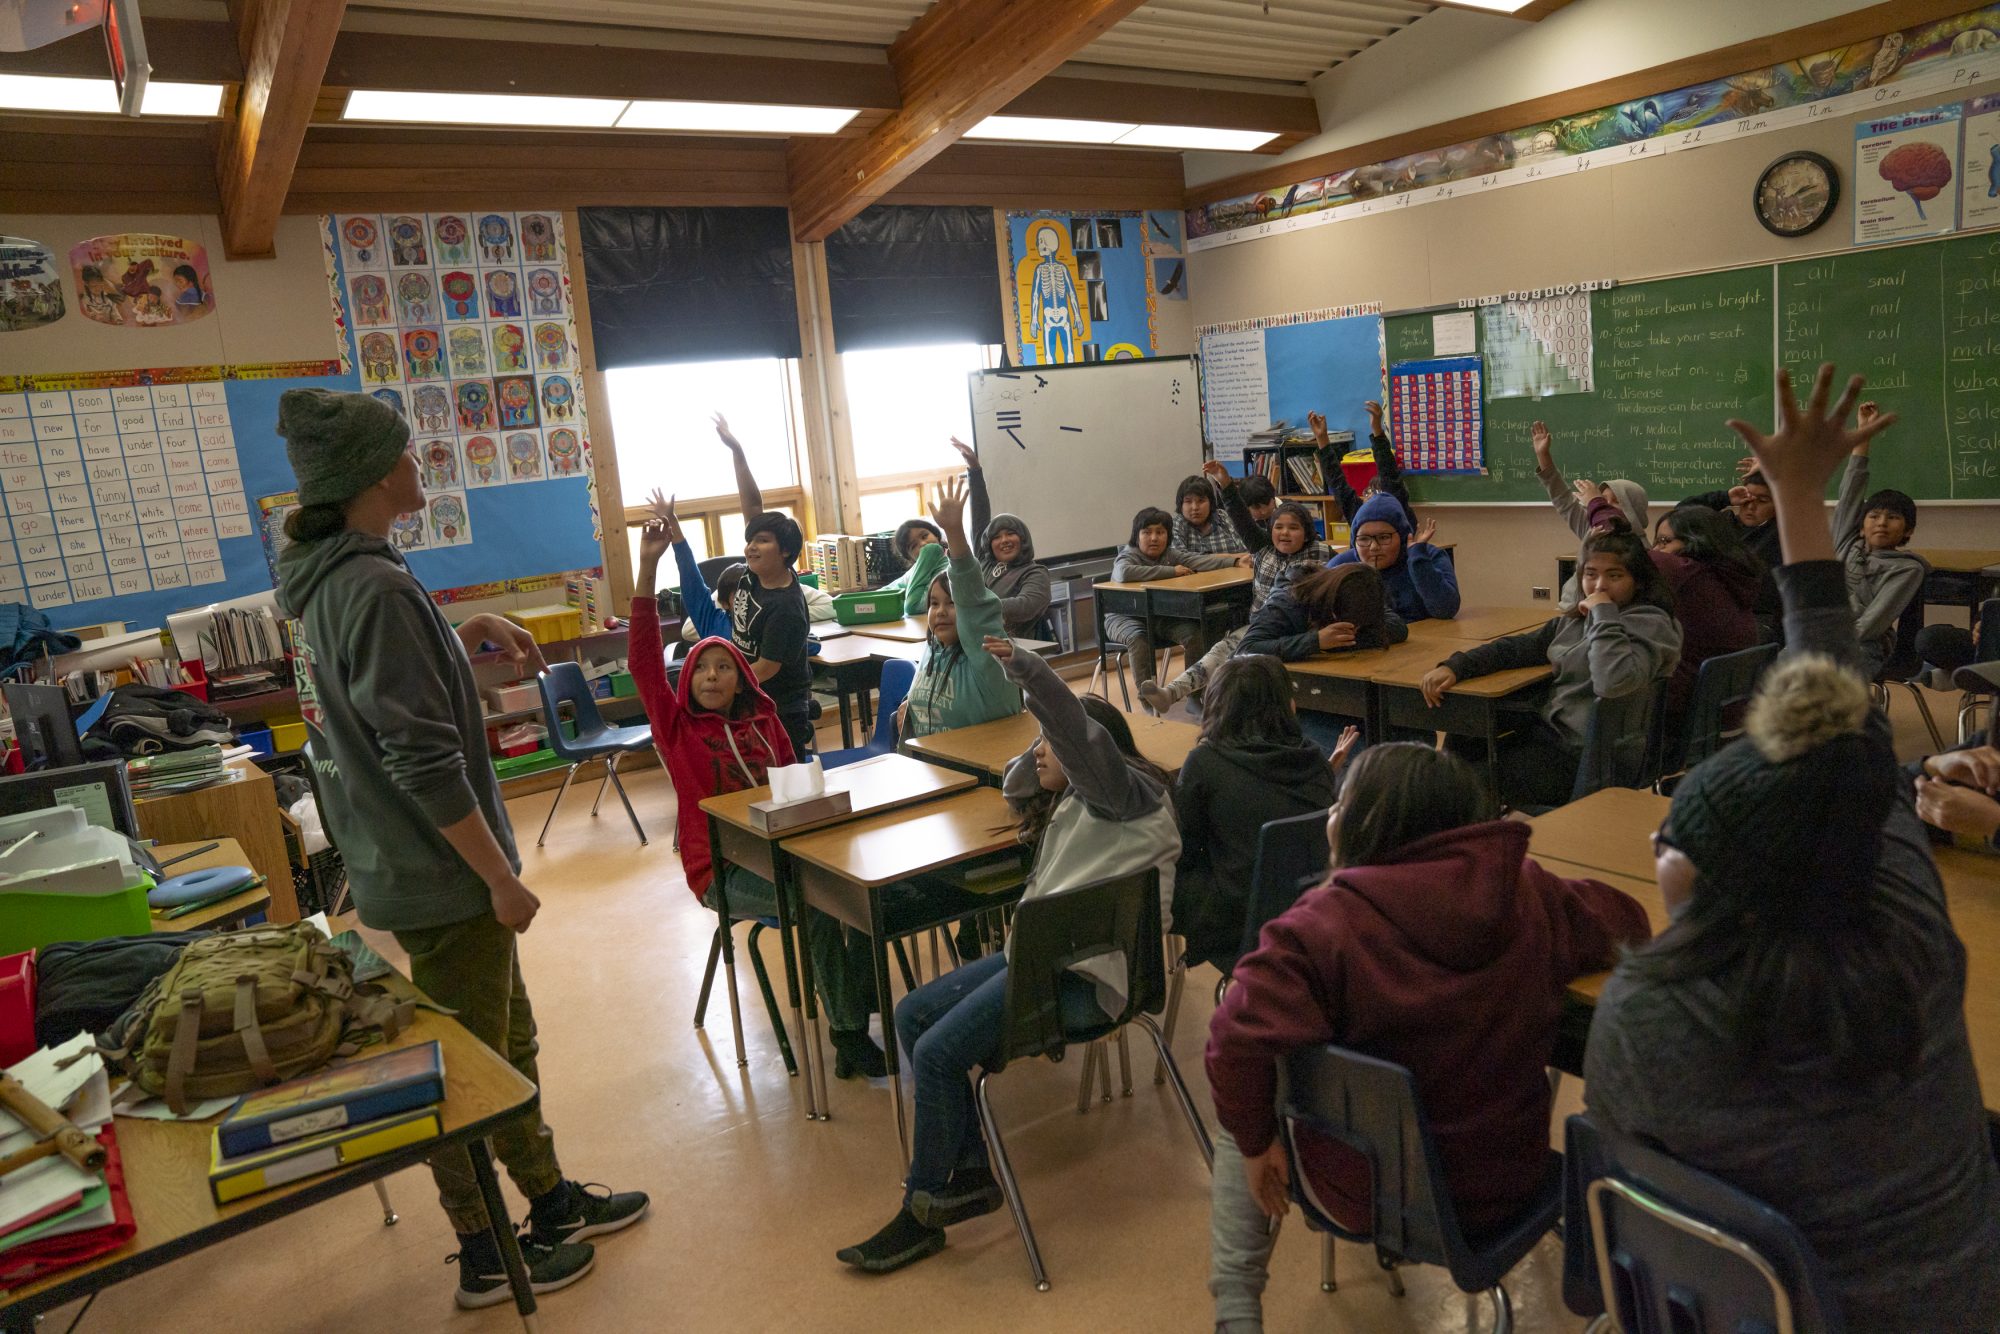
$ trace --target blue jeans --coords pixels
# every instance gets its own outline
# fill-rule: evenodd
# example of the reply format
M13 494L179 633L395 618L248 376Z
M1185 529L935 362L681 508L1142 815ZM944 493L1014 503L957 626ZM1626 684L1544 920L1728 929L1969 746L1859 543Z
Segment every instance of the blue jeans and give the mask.
M894 1022L913 1077L915 1100L911 1164L904 1203L914 1191L939 1192L955 1168L985 1165L986 1159L970 1077L973 1068L996 1062L1000 1053L1008 964L1004 954L994 954L957 968L907 994L895 1007ZM1107 1022L1106 1014L1097 1003L1094 984L1081 976L1066 973L1061 982L1061 1019L1066 1030Z

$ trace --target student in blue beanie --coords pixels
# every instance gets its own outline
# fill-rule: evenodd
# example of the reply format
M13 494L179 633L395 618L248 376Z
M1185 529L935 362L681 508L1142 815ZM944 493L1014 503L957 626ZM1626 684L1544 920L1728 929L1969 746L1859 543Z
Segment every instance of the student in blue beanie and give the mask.
M1393 495L1377 494L1364 503L1354 516L1350 549L1336 557L1330 564L1366 563L1381 573L1390 608L1405 621L1455 618L1460 606L1460 594L1450 554L1432 544L1437 525L1430 519L1414 530L1409 513Z

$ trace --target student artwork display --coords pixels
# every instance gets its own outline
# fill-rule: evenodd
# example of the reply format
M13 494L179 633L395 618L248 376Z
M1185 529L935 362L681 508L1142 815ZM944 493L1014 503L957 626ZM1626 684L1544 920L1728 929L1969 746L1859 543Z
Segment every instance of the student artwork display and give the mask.
M55 377L65 388L41 382L0 394L0 492L4 492L11 541L0 541L0 599L50 608L111 597L219 583L226 579L219 543L224 539L254 536L229 409L220 377L176 379L170 371Z
M1504 302L1479 308L1480 346L1484 360L1485 393L1488 398L1541 398L1564 394L1586 394L1594 391L1592 316L1589 293L1577 292L1537 300Z
M560 214L556 212L467 212L336 216L327 222L328 254L354 341L363 388L396 409L410 424L431 505L394 534L404 550L425 550L473 541L466 490L588 476L588 444Z
M1960 183L1960 226L1968 230L2000 225L2000 94L1990 94L1969 100L1963 107Z
M0 236L0 332L22 331L53 323L65 314L62 272L57 260L47 249L34 241L23 238Z
M95 237L73 246L69 254L79 310L87 319L110 325L143 328L183 324L206 317L216 309L205 246L186 238L150 233L130 233Z
M1928 22L1825 52L1494 135L1198 206L1187 213L1188 250L1194 251L1489 190L1778 131L1841 114L1887 115L1893 105L1955 94L2000 72L2000 3L1954 17ZM1913 157L1906 161L1923 176L1936 171ZM1856 194L1867 184L1857 171Z
M1854 240L1857 246L1945 233L1956 229L1958 192L1954 181L1960 144L1961 109L1954 104L1860 122L1855 126L1854 193Z
M1389 410L1396 446L1406 472L1483 472L1483 422L1482 363L1480 357L1458 357L1398 363L1389 370Z
M1008 222L1018 365L1055 365L1151 357L1160 350L1152 327L1159 299L1186 299L1178 214L1159 212L1077 215L1036 212L1009 213ZM1163 260L1170 262L1159 275L1174 290L1162 294L1155 285L1156 266Z

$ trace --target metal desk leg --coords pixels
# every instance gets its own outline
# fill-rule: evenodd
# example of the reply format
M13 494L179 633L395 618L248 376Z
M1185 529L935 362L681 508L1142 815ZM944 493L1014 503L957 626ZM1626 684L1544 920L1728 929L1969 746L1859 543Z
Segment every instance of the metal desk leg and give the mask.
M1487 783L1494 811L1498 812L1502 799L1498 781L1498 700L1488 699L1485 703L1485 734L1487 754Z
M739 1068L747 1068L747 1058L738 998L734 953L733 921L730 917L724 876L719 867L715 867L709 893L714 899L713 907L718 914L721 930L722 949L737 1064ZM721 847L717 821L710 815L709 820L710 847Z
M817 1119L813 1078L813 1052L801 1009L796 952L794 930L796 920L784 882L785 876L779 862L783 855L773 848L776 905L788 1003L792 1028L797 1035L798 1056L802 1066L806 1096L806 1115L809 1120Z
M489 1229L498 1247L524 1328L530 1334L537 1334L536 1301L492 1163L488 1139L480 1138L468 1144L467 1149L473 1172L487 1212Z
M841 731L843 748L852 749L854 745L852 722L849 711L849 700L850 690L847 676L841 668L835 667L831 673L835 688Z
M895 1108L895 1121L903 1167L907 1170L910 1160L909 1130L904 1102L899 1047L893 1019L894 1008L890 983L888 951L878 890L870 889L869 894L871 917L871 953L873 958L878 1002L883 1018L885 1060Z
M810 1035L805 1044L810 1049L819 1120L830 1120L830 1103L826 1078L826 1057L819 1017L811 952L805 938L808 914L813 910L806 905L795 862L774 846L774 870L780 874L780 893L788 896L799 934L798 958L806 1027Z

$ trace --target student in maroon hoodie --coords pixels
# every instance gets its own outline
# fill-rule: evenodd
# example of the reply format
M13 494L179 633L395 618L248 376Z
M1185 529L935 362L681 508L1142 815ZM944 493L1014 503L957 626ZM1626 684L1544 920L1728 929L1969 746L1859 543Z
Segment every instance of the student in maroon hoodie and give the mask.
M673 782L678 804L679 850L688 887L706 907L714 874L707 819L699 803L710 796L765 785L769 768L794 763L794 749L773 701L757 681L743 652L725 637L705 637L690 650L674 688L667 681L656 593L659 560L682 535L669 517L649 522L643 530L629 632L629 665L653 732L654 743ZM886 1058L867 1033L874 1001L873 964L865 935L848 935L838 922L815 909L807 913L806 937L837 1056L836 1074L844 1079L855 1074L886 1075ZM730 915L737 920L776 915L776 886L743 868L727 863L723 872Z
M1612 966L1621 944L1649 938L1647 915L1635 900L1596 881L1559 879L1526 857L1530 829L1518 821L1492 820L1484 783L1474 768L1448 753L1407 742L1370 747L1356 758L1328 822L1333 865L1328 881L1264 928L1258 948L1241 959L1211 1026L1206 1064L1219 1120L1212 1188L1212 1290L1218 1332L1240 1334L1261 1330L1261 1299L1278 1220L1287 1212L1289 1169L1274 1110L1277 1060L1296 1049L1332 1043L1410 1068L1461 1223L1472 1233L1494 1226L1518 1212L1543 1175L1552 1100L1544 1068L1552 1054L1564 989L1573 978ZM1301 1131L1297 1148L1313 1195L1344 1228L1365 1233L1372 1224L1367 1161L1339 1144Z

